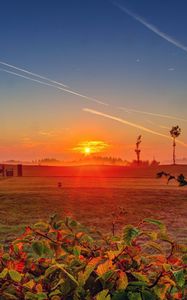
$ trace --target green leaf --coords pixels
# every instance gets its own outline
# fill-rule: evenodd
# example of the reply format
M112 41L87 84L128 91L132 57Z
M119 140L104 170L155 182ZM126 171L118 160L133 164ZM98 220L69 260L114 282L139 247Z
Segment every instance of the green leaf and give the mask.
M127 245L131 245L132 240L137 236L139 235L140 231L136 228L131 225L127 225L124 229L123 234L123 238L125 242Z
M104 290L100 292L96 295L96 300L111 300L111 298L109 294L108 296L109 290Z
M34 293L28 292L25 294L25 300L37 300L38 299L36 295Z
M84 272L83 271L79 272L78 277L78 282L80 286L84 286L84 285L90 276L93 271L94 271L95 267L95 265L91 266L87 265Z
M3 292L3 297L1 298L0 299L6 300L4 299L9 300L16 300L20 299L16 296L8 292Z
M168 290L167 286L162 284L163 285L156 285L154 288L154 293L156 294L157 298L162 300L166 299L167 288Z
M28 300L47 300L48 298L47 294L45 293L40 293L36 294L28 292L25 294L25 298L23 299Z
M130 286L147 286L147 283L142 281L132 281L134 282L130 282L129 285Z
M50 297L54 296L62 294L60 293L62 292L58 289L56 289L50 293L49 296Z
M74 220L72 219L69 223L69 224L71 227L75 227L79 224Z
M158 226L161 230L165 229L165 226L161 221L149 218L145 218L143 221L147 223L148 223Z
M115 274L115 271L114 270L110 270L108 271L100 276L99 275L98 279L101 278L106 282L107 281Z
M128 300L127 291L118 291L116 293L115 291L114 297L113 295L112 300Z
M0 274L0 279L4 279L6 276L8 272L8 269L7 268L3 269L3 270Z
M128 299L131 300L142 300L141 294L139 293L133 292L129 292L128 295Z
M144 245L147 247L154 248L155 249L161 253L163 253L163 251L160 245L157 243L153 241L149 241Z
M132 275L137 279L140 281L147 283L149 282L149 280L147 276L143 274L136 272L132 272Z
M34 228L40 229L43 230L47 230L49 228L49 224L45 222L39 222L35 224L34 223Z
M75 256L79 256L81 251L81 247L79 246L77 246L73 248L73 253Z
M21 274L18 272L14 270L9 270L9 274L12 280L16 282L20 282L22 278Z
M4 253L6 254L3 254L2 259L6 261L10 259L10 255L8 253Z
M57 265L53 265L49 267L45 272L45 277L47 277L58 269L58 266Z
M182 270L174 272L174 275L177 285L182 288L183 287L185 283L185 279L184 272L185 271Z
M65 281L62 277L55 285L55 287L54 285L52 289L54 289L54 290L58 287L60 286L58 285L62 285Z
M156 300L156 296L151 292L146 290L144 290L141 292L142 300Z
M43 248L43 243L39 241L37 241L33 243L32 246L33 251L40 257L42 256L44 247Z
M187 254L183 255L182 259L184 264L187 264Z
M72 274L71 274L67 271L65 270L64 265L58 264L55 265L64 272L77 286L79 285L77 281Z
M37 300L44 300L48 299L48 297L46 293L37 293Z

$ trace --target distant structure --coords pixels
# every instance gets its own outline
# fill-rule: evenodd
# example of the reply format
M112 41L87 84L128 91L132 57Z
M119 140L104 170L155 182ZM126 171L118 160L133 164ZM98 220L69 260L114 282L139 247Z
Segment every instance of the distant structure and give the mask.
M173 139L173 165L177 164L176 163L176 139L181 133L181 128L177 125L178 126L173 126L171 130L170 129L170 134Z
M0 164L0 176L5 177L12 177L16 175L16 172L14 168L9 165ZM18 164L17 167L17 175L18 177L22 177L23 175L23 169L22 164Z
M5 174L5 168L3 164L1 164L0 167L0 172L1 176L3 176L4 178Z
M139 148L140 144L142 141L141 140L142 136L140 134L137 139L136 144L135 152L137 156L137 162L139 165L140 161L140 156L141 150Z
M7 168L6 171L6 177L13 177L14 175L14 173L13 168Z
M23 175L23 171L22 164L18 164L17 167L17 175L18 177L22 177Z

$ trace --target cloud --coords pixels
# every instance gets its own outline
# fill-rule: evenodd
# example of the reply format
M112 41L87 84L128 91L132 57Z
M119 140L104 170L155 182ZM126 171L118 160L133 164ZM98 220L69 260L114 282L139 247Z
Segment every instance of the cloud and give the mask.
M187 46L184 45L180 42L174 38L165 33L158 28L152 24L148 22L143 18L140 16L136 14L130 10L114 1L111 1L113 4L114 5L120 9L120 10L124 12L135 20L142 24L143 25L151 31L165 40L171 44L172 44L178 48L186 52L187 52Z
M53 131L48 131L40 130L38 133L38 135L45 136L49 136L47 137L51 136L50 137L58 135Z
M28 137L23 137L20 142L21 142L21 145L25 148L34 148L40 145L40 143L37 143L39 142L33 140L32 138Z
M157 125L161 128L164 129L171 130L171 127L170 127L163 125Z
M99 100L92 97L81 94L75 91L64 87L55 84L53 84L53 82L59 84L61 84L57 82L32 72L17 67L13 65L8 64L4 62L0 61L0 64L4 64L5 66L9 66L9 67L23 72L23 71L28 74L31 74L40 78L45 78L52 83L47 82L43 81L12 71L6 69L0 68L0 71L5 72L12 75L23 78L27 80L35 82L45 86L48 86L57 89L61 91L66 92L79 97L102 105L109 106L109 104L105 102ZM163 114L148 112L122 107L115 107L115 108L123 110L129 113L133 112L134 113L146 114L148 115L160 117L170 119L187 122L187 120L179 117ZM171 71L174 69L172 68L167 69ZM139 60L141 59L137 58L137 62L141 61Z
M56 84L67 88L68 86L61 83L57 81L55 81L47 77L45 77L41 75L31 72L25 69L20 68L11 64L5 63L7 62L0 61L0 64L10 68L12 68L27 74L34 76L34 77L38 77L38 78L46 80L54 84Z
M18 73L4 69L0 68L0 71L8 73L12 75L20 77L31 81L36 82L43 85L52 87L57 89L74 95L85 99L99 104L106 105L104 106L108 105L108 104L94 98L87 96L84 95L76 92L72 90L66 89L62 87L57 86L50 83L44 82L37 79L32 78Z
M169 69L168 67L168 71L173 72L171 71L175 71L175 68L170 67Z
M187 119L182 118L175 116L163 114L150 112L138 110L133 109L124 107L118 107L118 109L123 110L126 112L132 112L140 114L144 114L148 115L153 116L164 118L180 121L187 122Z
M171 140L171 137L168 135L163 134L159 132L152 130L148 128L135 123L130 122L124 119L112 115L106 114L102 112L87 108L83 108L83 111L93 114L101 116L106 118L111 119L116 121L127 125L141 130L149 133L155 135L166 138ZM185 147L187 147L187 144L179 140L176 140L178 143Z

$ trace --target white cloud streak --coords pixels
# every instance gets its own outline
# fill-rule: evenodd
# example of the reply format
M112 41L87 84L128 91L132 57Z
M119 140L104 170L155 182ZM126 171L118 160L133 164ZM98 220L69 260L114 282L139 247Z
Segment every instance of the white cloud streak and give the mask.
M47 77L45 77L41 75L34 73L22 68L20 68L14 65L6 63L7 62L0 61L0 64L13 69L20 71L29 75L33 75L31 76L37 77L44 80L51 82L51 83L59 85L67 88L68 86L61 83L57 81L55 81Z
M101 116L105 118L107 118L124 124L146 132L151 134L166 138L167 139L171 140L171 137L167 135L161 133L150 129L148 128L135 123L130 122L124 119L112 115L106 114L102 112L87 108L83 108L83 111L93 114ZM179 140L176 140L177 143L185 147L187 147L187 144Z
M148 115L153 116L169 119L180 121L187 122L187 119L185 119L175 116L163 114L149 112L145 111L137 110L129 108L123 107L118 107L118 109L123 110L126 112L129 112L127 113L131 112L135 113Z
M71 94L85 99L99 104L105 105L107 106L108 104L91 97L86 96L82 94L76 92L72 90L66 89L62 87L45 82L41 81L40 80L29 77L15 72L0 68L0 71L8 73L12 75L14 75L31 81L36 82L43 85L52 87L57 89Z
M11 71L6 69L0 68L0 71L2 71L31 81L36 82L40 84L55 88L62 91L66 92L85 99L95 102L95 103L107 106L110 104L99 100L79 93L75 91L69 89L68 90L66 85L63 85L63 84L40 75L29 71L4 62L0 60L0 64L1 64L8 67L31 75L48 81L50 82L45 82L38 79L33 78L16 72ZM153 116L165 118L180 121L187 122L187 120L179 117L163 114L149 112L137 110L129 108L121 107L117 107L118 109L126 111L128 113L132 112L134 113L145 114Z
M143 25L151 31L165 40L170 43L184 51L187 52L187 46L183 45L183 44L174 38L163 32L158 28L152 24L148 22L143 18L140 16L136 14L130 10L114 1L111 1L112 3L122 11Z

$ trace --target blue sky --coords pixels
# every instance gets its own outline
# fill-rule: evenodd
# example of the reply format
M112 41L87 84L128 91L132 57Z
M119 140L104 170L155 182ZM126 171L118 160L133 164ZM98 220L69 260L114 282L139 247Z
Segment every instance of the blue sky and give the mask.
M117 108L124 106L132 109L178 116L185 119L187 111L186 99L187 93L187 52L159 36L116 6L110 0L26 1L11 1L1 2L0 35L0 60L48 77L66 84L73 90L108 103L107 107L86 100L51 87L47 87L1 71L0 76L0 93L1 109L3 116L3 124L0 132L3 136L1 153L3 158L8 158L12 155L11 151L7 154L7 147L13 144L15 148L15 158L24 157L28 159L48 155L68 158L68 150L81 139L104 139L108 143L117 146L111 147L108 154L119 155L123 157L132 158L134 154L131 148L140 129L134 129L100 117L82 112L83 107L90 108L108 114L113 115L163 133L168 134L168 128L178 123L182 128L181 140L186 143L187 122L147 116L136 113L127 113ZM186 0L144 1L133 0L125 1L119 0L118 3L182 44L187 47L187 37L186 33L187 23L186 14L187 4ZM146 157L158 156L163 143L169 148L170 141L145 133L144 152ZM59 139L62 150L58 152L54 146L58 139L48 135L48 141L38 136L38 132L43 130L47 132L63 132L63 137ZM187 156L187 150L185 146L179 145L180 157ZM23 139L30 140L30 147L25 151L23 144ZM167 152L160 159L167 159ZM39 151L42 145L43 152ZM16 71L11 69L6 67L7 70Z

